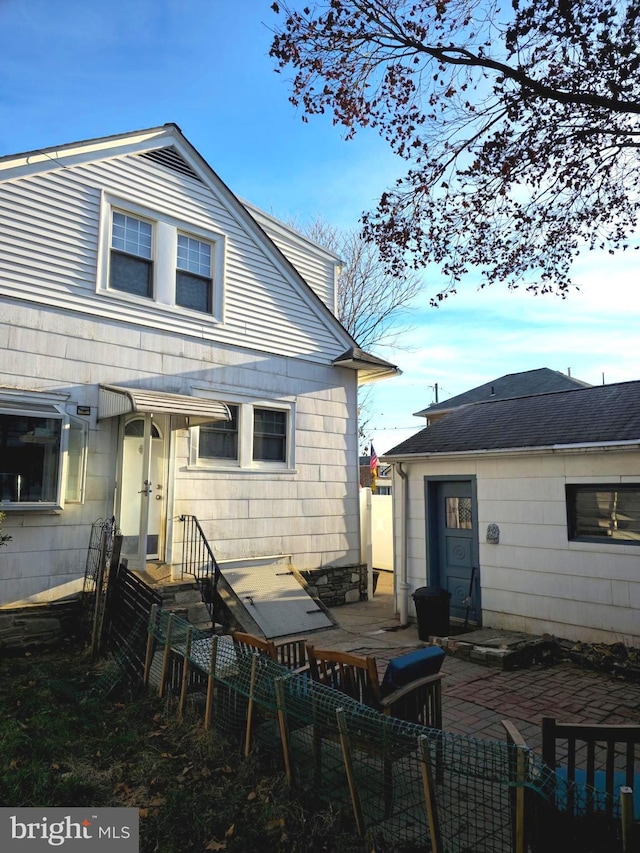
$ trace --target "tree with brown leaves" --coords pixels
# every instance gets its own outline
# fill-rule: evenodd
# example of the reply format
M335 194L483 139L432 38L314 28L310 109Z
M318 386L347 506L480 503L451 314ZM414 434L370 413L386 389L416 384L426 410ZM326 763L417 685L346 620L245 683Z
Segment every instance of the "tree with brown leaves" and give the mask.
M436 263L445 279L431 302L438 303L470 272L480 272L483 285L501 281L514 288L524 283L530 291L566 293L572 285L571 265L581 251L590 249L623 250L633 241L639 207L640 147L640 0L513 0L508 6L492 0L329 0L302 8L293 3L272 4L279 18L271 49L279 69L294 68L291 102L304 110L303 118L330 111L350 139L359 128L374 127L407 164L406 174L382 194L377 209L364 215L364 237L376 244L388 271L395 276Z

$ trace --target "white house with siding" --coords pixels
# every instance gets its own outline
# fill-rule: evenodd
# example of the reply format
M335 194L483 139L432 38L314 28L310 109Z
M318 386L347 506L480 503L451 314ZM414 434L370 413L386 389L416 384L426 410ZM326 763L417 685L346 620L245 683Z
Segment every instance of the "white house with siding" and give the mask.
M640 645L640 381L600 386L585 386L516 398L474 402L455 408L386 454L384 460L393 463L396 572L400 605L413 612L412 592L422 586L444 587L450 594L451 616L489 626L536 634L549 633L572 640Z
M396 368L361 351L334 315L337 257L264 213L239 201L173 124L155 128L0 158L0 510L7 514L2 529L13 537L0 553L0 605L48 600L75 592L82 577L92 521L114 515L122 531L124 553L132 566L143 567L148 560L175 563L180 554L182 514L197 516L220 562L275 556L290 558L297 569L359 564L357 385L396 373Z

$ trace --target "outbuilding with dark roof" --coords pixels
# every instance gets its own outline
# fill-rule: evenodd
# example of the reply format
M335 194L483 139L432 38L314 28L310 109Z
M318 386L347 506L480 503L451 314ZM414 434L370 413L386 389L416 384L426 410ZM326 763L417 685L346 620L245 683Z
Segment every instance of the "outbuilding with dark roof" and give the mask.
M553 634L575 640L640 643L640 381L598 386L576 385L569 389L502 399L490 399L461 405L385 454L384 461L393 463L398 563L405 565L410 589L425 586L445 587L451 594L451 616L498 628Z

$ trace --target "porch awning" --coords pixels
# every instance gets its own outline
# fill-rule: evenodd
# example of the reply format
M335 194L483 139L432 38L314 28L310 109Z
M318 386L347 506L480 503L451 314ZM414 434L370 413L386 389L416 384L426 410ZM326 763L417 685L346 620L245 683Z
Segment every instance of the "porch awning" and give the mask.
M133 388L99 385L98 420L130 413L147 413L172 415L172 429L179 429L219 421L231 421L231 414L226 404L212 399Z

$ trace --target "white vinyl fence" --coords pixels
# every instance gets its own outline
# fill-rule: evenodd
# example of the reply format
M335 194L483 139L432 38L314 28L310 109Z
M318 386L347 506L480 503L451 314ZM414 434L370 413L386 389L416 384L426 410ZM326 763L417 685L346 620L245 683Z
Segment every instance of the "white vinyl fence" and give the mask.
M360 504L362 543L362 562L369 564L369 547L372 568L392 571L394 567L393 536L392 495L373 495L370 489L364 487L360 492Z

